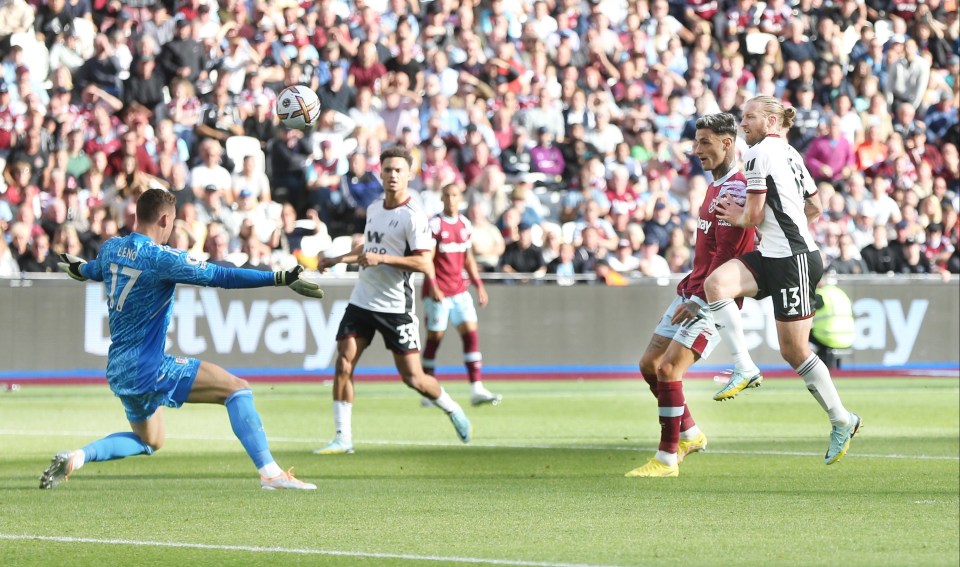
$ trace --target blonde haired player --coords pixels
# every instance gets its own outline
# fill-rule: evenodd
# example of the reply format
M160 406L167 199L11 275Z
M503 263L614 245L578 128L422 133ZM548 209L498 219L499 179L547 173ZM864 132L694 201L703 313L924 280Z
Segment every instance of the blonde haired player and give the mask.
M727 262L708 277L704 286L717 329L734 358L735 368L729 381L713 398L720 401L732 398L762 378L745 345L741 316L733 299L743 297L772 298L781 354L804 380L807 388L828 415L832 428L824 463L833 464L844 456L862 421L858 415L845 409L826 366L809 348L809 336L814 312L813 297L823 271L821 256L808 227L809 221L821 215L821 207L816 187L800 156L779 134L792 126L796 111L772 97L758 96L745 103L740 126L749 147L743 157L747 186L747 197L744 206L726 199L717 205L717 217L735 226L756 227L763 236L758 250Z

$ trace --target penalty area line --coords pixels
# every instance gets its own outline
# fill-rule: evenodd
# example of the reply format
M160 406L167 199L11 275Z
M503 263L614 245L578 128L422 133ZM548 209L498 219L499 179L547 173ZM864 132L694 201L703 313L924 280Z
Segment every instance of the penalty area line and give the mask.
M612 565L495 559L467 557L365 552L300 548L270 547L153 541L147 541L120 539L107 539L76 537L5 534L0 534L0 540L17 541L31 541L73 544L90 544L124 546L173 548L256 553L277 553L377 559L393 559L409 561L422 561L527 567L617 567Z

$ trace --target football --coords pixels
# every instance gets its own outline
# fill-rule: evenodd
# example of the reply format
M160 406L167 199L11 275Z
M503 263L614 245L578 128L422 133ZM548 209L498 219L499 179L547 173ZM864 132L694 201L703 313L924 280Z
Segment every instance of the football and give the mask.
M277 98L276 109L277 116L286 127L299 130L304 130L316 121L320 113L320 102L316 93L307 87L300 85L284 88Z

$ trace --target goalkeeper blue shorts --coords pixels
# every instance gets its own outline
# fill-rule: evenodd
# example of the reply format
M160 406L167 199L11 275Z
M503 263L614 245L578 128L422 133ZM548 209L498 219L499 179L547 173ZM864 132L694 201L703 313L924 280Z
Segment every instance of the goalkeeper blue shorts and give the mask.
M160 370L160 374L154 391L138 394L118 396L123 404L128 421L135 423L147 421L161 406L179 408L187 399L195 381L200 363L200 359L168 355L164 355Z

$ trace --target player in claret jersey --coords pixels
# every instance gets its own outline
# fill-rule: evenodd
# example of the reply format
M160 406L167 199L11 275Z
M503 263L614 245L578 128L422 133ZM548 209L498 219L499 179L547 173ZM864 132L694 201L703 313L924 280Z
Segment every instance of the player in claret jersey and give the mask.
M435 279L426 278L423 289L427 328L427 339L423 359L424 371L435 375L435 356L450 321L462 336L464 360L472 390L471 401L472 405L498 404L502 397L487 390L481 380L482 355L480 351L476 309L468 289L469 282L476 286L480 307L487 305L488 299L471 247L472 225L459 211L463 193L457 184L449 184L442 189L443 212L430 220L430 231L436 244L433 260L435 273Z
M752 250L754 245L754 229L737 227L717 218L715 208L720 199L730 198L744 204L746 197L746 179L735 165L736 120L729 112L703 116L696 123L695 152L702 162L704 169L711 171L714 180L709 187L700 208L693 270L677 286L677 296L665 312L641 360L641 372L657 399L661 429L661 441L656 455L646 464L627 473L627 477L670 477L679 475L679 464L687 454L702 450L707 445L707 438L695 423L685 402L682 387L682 378L687 369L698 360L709 355L719 339L706 303L703 285L707 276L726 261Z
M804 380L807 388L828 415L832 429L824 464L830 465L842 458L861 425L861 417L844 408L827 367L810 349L809 338L814 310L812 298L823 271L822 258L807 223L821 214L820 200L815 197L817 190L800 156L781 136L793 123L797 111L773 97L758 96L745 103L741 125L748 148L743 157L748 194L745 205L724 199L717 203L717 217L737 226L757 227L763 237L758 249L721 266L709 276L704 286L717 329L733 356L735 367L729 382L713 398L717 400L731 399L757 379L759 372L745 345L740 311L734 306L733 297L772 298L781 355Z

